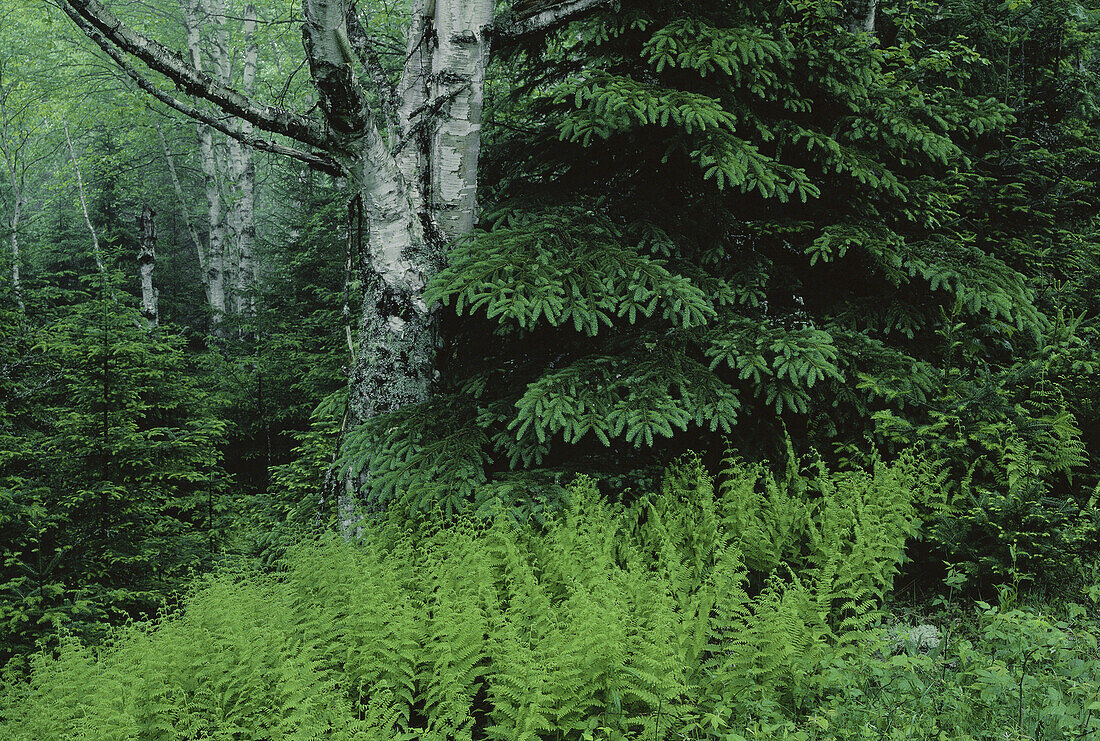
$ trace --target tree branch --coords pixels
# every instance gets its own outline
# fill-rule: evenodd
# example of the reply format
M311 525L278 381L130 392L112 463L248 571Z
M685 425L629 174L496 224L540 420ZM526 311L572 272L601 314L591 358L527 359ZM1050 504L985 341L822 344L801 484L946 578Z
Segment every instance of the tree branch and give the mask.
M152 95L166 105L190 118L205 124L253 148L291 157L304 162L314 168L335 175L345 174L339 164L327 156L300 150L258 137L248 132L240 131L215 116L173 96L159 88L129 65L119 50L94 27L82 17L70 15L76 24L111 57L127 76L143 90Z
M151 69L166 76L185 92L209 101L226 113L249 121L261 129L286 136L306 145L327 150L332 146L323 128L317 123L288 110L272 106L263 106L232 88L218 82L209 75L198 70L173 51L153 40L139 34L126 26L97 0L58 0L62 10L122 67L132 71L118 50L137 58Z
M523 37L542 34L566 24L596 10L610 7L617 4L617 0L568 0L557 2L551 1L537 3L518 2L513 8L513 12L506 15L502 15L494 25L493 34L494 40L517 41Z

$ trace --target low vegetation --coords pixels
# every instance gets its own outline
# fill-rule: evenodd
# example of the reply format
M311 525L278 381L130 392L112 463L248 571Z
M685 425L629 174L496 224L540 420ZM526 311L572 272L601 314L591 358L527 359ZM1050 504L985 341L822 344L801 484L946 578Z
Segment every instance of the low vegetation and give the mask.
M942 473L913 454L863 470L832 472L820 464L774 476L762 467L728 458L716 483L694 459L672 468L657 492L608 495L584 477L542 522L513 509L443 527L388 518L365 522L358 543L331 536L311 539L292 548L275 574L242 564L197 581L181 608L157 621L125 627L98 649L67 638L54 653L35 658L29 683L12 683L0 702L5 738L190 739L943 739L1082 739L1100 731L1100 626L1074 603L1059 617L979 603L975 610L945 597L931 623L910 630L883 609L909 538L921 532L922 518L944 507Z

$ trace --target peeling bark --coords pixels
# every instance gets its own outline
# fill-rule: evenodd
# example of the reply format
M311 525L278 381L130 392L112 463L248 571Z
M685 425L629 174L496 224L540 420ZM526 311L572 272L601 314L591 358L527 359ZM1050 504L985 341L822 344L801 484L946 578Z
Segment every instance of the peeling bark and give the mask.
M433 92L441 105L432 139L431 161L432 205L444 235L450 240L467 233L473 228L476 215L477 163L479 154L485 79L489 60L491 26L494 10L494 0L437 0L435 21L438 46L433 57L432 76Z
M153 283L153 276L156 260L155 245L156 239L154 217L154 212L148 205L144 205L138 219L138 226L141 236L137 258L141 288L141 313L146 322L147 330L159 326L159 293Z

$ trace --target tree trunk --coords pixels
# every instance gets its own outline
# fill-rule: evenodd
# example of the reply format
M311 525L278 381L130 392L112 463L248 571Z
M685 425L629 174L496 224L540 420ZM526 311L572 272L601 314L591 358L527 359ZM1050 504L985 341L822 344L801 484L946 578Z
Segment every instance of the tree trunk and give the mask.
M229 179L232 185L232 194L230 212L231 237L233 244L232 253L235 259L235 282L233 292L234 301L233 310L236 315L245 319L254 314L254 299L253 295L256 273L254 260L255 224L255 167L253 150L238 140L230 138L227 142ZM256 39L257 22L255 4L249 3L245 6L242 27L246 44L243 57L241 90L248 95L254 92L258 55L258 47ZM240 118L237 123L241 134L252 135L252 124Z
M199 166L202 173L207 210L208 229L205 243L198 243L201 278L211 314L211 324L214 334L221 334L220 326L227 312L225 263L226 259L226 225L219 179L219 170L213 128L205 123L199 123L197 129ZM192 65L200 72L204 69L201 31L204 18L210 16L220 18L221 26L224 30L224 7L219 15L217 9L203 4L203 0L180 0L184 15L187 45ZM218 43L217 21L215 21L215 42L212 46L217 61L219 51L227 51L227 42ZM216 72L222 71L226 63L215 61L212 65Z
M12 257L11 276L11 285L14 298L20 313L25 313L26 309L23 297L20 271L21 261L18 238L20 225L22 201L22 194L16 185L13 178L13 210L10 222L11 234L10 241Z
M106 276L106 269L102 254L97 232L91 222L84 190L82 176L78 160L75 153L66 119L62 118L64 134L77 180L79 200L86 226L90 233L92 240L94 258L98 271L102 276Z
M153 283L153 276L156 260L155 247L156 237L155 233L154 212L148 205L144 205L139 216L138 225L141 236L137 258L141 287L141 313L146 321L147 328L151 329L159 325L159 316L158 305L159 293Z
M21 275L21 260L19 239L24 201L25 177L27 166L25 158L25 148L30 137L29 131L17 137L12 130L15 126L15 117L9 109L9 96L16 87L12 84L0 85L0 153L3 157L12 193L13 205L9 220L12 263L10 272L12 293L19 312L25 314L26 310L23 294ZM1 76L0 83L4 83Z
M873 37L875 36L875 26L876 14L879 0L848 0L848 11L847 26L849 31L853 33L865 33Z

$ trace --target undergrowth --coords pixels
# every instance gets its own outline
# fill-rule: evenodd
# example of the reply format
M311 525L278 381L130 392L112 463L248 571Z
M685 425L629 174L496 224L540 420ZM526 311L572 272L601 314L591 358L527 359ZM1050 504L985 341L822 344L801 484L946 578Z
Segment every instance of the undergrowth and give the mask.
M182 610L157 622L126 627L96 651L68 638L55 655L37 657L28 681L10 675L0 698L0 738L16 740L69 739L728 739L1083 738L1100 727L1095 626L1069 622L987 607L980 617L982 643L948 634L929 651L893 651L880 628L882 606L909 538L919 531L919 513L939 506L944 481L936 469L909 455L866 471L835 473L819 467L774 476L762 467L729 458L717 486L696 461L673 468L660 490L622 505L609 501L588 478L575 482L565 508L542 524L521 526L510 516L415 528L394 520L367 524L360 543L328 538L292 547L280 572L266 575L246 568L226 569L195 584Z

